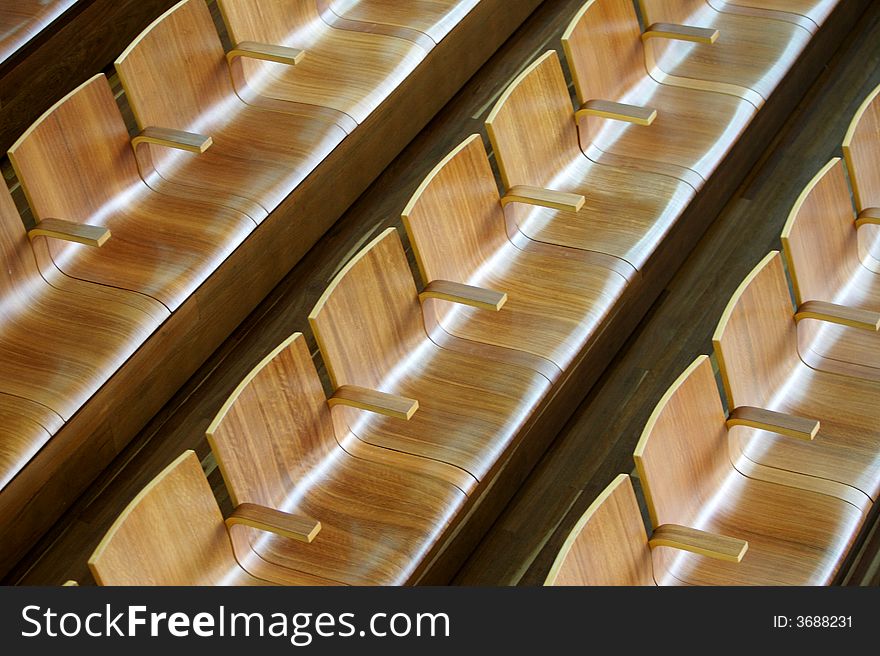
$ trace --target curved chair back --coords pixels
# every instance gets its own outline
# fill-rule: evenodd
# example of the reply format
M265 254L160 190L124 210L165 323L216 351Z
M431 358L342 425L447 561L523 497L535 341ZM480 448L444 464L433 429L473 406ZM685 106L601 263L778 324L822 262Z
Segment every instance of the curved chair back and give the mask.
M880 207L880 85L878 85L863 102L854 115L844 139L842 147L850 177L857 211Z

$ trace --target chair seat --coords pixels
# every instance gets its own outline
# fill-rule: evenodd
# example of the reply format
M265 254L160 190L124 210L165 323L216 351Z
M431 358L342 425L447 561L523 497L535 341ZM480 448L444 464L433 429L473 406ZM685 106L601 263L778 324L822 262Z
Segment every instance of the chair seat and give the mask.
M759 10L768 10L774 12L784 12L806 17L815 25L816 31L821 27L837 5L839 0L726 0L722 5L728 6L753 8Z
M379 34L369 34L344 30L325 29L314 35L301 30L285 44L305 51L303 60L293 66L269 62L242 62L246 67L246 78L251 89L259 95L286 101L329 107L347 114L358 123L362 122L397 88L401 85L427 54L421 47L406 40Z
M643 172L638 172L597 164L585 158L570 165L563 176L549 182L546 186L556 190L583 194L587 201L578 213L530 207L516 209L516 221L521 231L534 240L609 254L627 261L637 270L641 269L696 193L691 186L676 178Z
M415 399L419 402L419 410L407 421L354 410L345 410L356 414L349 422L350 430L363 441L382 447L452 464L466 471L479 481L484 478L516 437L550 386L550 381L542 375L522 367L465 355L439 348L427 339L420 349L400 364L394 380L388 380L379 388L383 391Z
M152 164L160 177L175 184L164 188L162 181L148 176L148 180L155 189L174 195L191 197L208 202L230 204L225 197L231 193L257 203L261 210L258 216L248 213L257 223L278 206L345 137L346 133L329 118L308 117L260 109L238 102L228 109L227 119L195 131L206 132L214 142L205 152L197 154L150 145ZM239 210L241 205L237 203L230 206ZM179 185L187 188L182 194Z
M693 178L675 169L679 167L695 172L703 182L709 178L746 128L756 111L753 105L742 99L730 95L658 84L648 77L620 101L627 103L654 108L658 113L651 126L641 126L615 120L588 118L589 121L601 121L601 128L594 133L593 145L600 150L632 158L649 160L660 164L659 172L689 180ZM662 165L673 165L664 170ZM600 155L595 161L603 162Z
M417 30L426 34L437 44L478 4L479 0L410 0L403 2L396 0L329 0L329 4L334 13L346 19L405 27Z
M695 585L829 585L833 581L864 518L861 511L845 501L824 495L750 479L735 473L728 477L719 489L717 498L706 503L713 511L695 528L748 541L749 548L740 563L727 562L679 551L672 555L660 554L671 550L660 546L654 558L662 557L671 564L661 576L661 568L655 567L662 584L675 584L676 580Z
M442 535L466 499L464 493L450 485L378 463L360 460L337 448L320 467L321 476L303 480L290 494L291 506L282 510L320 518L321 529L312 543L305 543L246 528L252 550L269 566L262 570L264 576L273 566L291 571L291 580L299 573L305 582L317 577L346 585L401 585L408 582L433 545ZM246 569L249 558L244 558Z
M615 271L579 260L523 251L510 244L494 256L494 267L479 273L465 283L506 293L509 299L498 313L451 304L439 321L447 332L465 339L528 352L553 361L562 373L567 368L608 318L626 288L627 280Z
M675 76L738 85L754 91L760 99L747 94L749 100L758 106L769 98L810 40L812 33L797 25L783 21L767 20L718 12L707 6L705 11L698 12L687 22L695 26L718 29L719 35L715 43L709 45L669 40L659 45L659 39L653 39L655 51L659 52L656 63L664 73Z
M0 489L4 488L64 424L62 418L47 407L20 397L0 392Z

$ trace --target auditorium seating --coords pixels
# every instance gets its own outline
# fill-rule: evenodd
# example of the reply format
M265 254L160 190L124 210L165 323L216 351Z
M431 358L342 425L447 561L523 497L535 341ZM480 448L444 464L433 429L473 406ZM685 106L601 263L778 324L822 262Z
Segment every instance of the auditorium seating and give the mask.
M837 0L726 0L721 3L712 0L711 5L733 13L740 13L744 15L753 15L787 21L795 23L814 33L823 25L837 4Z
M738 407L726 418L709 358L701 355L668 390L653 411L633 455L653 526L682 525L718 534L735 536L748 541L749 550L741 562L733 563L659 550L654 551L654 567L666 578L699 585L830 585L834 580L871 505L868 498L854 490L845 491L845 499L831 493L831 482L798 475L786 470L764 473L744 455L738 455L730 445L766 441L768 434L787 431L792 419L759 409ZM825 423L812 422L821 436ZM799 438L786 436L779 439L794 441Z
M806 420L818 420L822 427L813 440L795 439L762 433L742 437L738 446L745 457L761 465L816 477L843 484L876 499L880 485L880 428L876 420L876 410L880 397L880 383L812 369L798 355L797 321L779 253L774 251L767 255L746 278L731 299L712 338L730 408L751 407L789 414L796 418L794 427ZM809 318L837 322L842 318L833 305L809 311ZM828 492L845 499L852 492Z
M803 190L793 207L781 236L798 312L804 319L799 323L800 357L814 368L880 381L880 333L880 284L877 273L862 264L870 255L860 255L860 227L853 208L842 161L835 157L824 167ZM836 324L808 319L812 311L829 309L840 315Z
M681 555L682 551L702 554L700 560L731 561L732 569L748 555L749 544L741 539L712 534L682 526L661 526L648 538L630 478L625 474L619 474L586 510L570 533L554 562L544 584L550 586L636 586L677 585L682 583L654 567L654 553L674 550L673 555Z
M404 3L393 0L316 0L323 6L342 18L354 21L379 24L407 28L424 34L435 43L439 42L477 6L479 0L410 0Z
M310 543L265 534L244 527L243 545L250 545L248 552L238 552L239 561L251 574L272 580L285 576L302 584L341 584L378 585L403 584L417 577L436 549L438 541L467 496L459 488L431 475L430 465L389 450L369 448L333 417L303 336L298 332L278 346L242 381L208 429L208 439L236 508L244 505L283 510L321 524L320 532ZM345 399L375 413L386 413L402 400L386 395L343 387L330 401L335 404Z
M861 224L867 226L865 231L871 238L871 244L877 239L877 228L873 227L880 221L880 165L877 154L880 149L880 86L877 86L866 98L855 114L845 136L842 148L850 178L853 196ZM872 247L871 252L871 260L880 259L880 255ZM872 264L876 271L880 266Z
M573 79L579 108L575 116L582 150L597 162L615 164L617 155L632 160L649 170L679 178L699 190L736 142L757 110L747 101L732 95L661 84L649 76L637 17L631 0L595 0L587 3L569 24L562 41Z

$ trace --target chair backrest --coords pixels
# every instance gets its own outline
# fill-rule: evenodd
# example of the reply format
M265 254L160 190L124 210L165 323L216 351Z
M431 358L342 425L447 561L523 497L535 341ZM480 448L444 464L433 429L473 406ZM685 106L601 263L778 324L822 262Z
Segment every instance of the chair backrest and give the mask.
M694 525L701 511L709 506L732 468L728 453L728 433L726 418L709 356L700 355L669 388L653 410L634 452L634 458L653 527L665 524Z
M652 558L644 525L629 476L620 473L588 508L572 530L559 553L545 581L545 585L568 586L606 586L654 585Z
M36 219L55 218L79 222L94 222L117 206L131 202L130 194L135 190L144 188L130 144L128 131L104 74L97 74L63 98L38 119L17 141L9 151L9 156Z
M572 103L556 51L549 51L540 57L513 81L499 99L486 121L486 128L493 147L503 182L506 188L521 184L527 185L546 186L575 159L584 157L580 150Z
M799 363L797 330L792 303L781 257L778 251L772 251L751 271L731 297L713 336L713 343L730 408L744 405L766 407L774 395L784 386Z
M843 290L859 265L858 239L855 224L855 215L842 162L839 158L834 158L820 170L804 189L794 204L781 235L782 243L793 285L797 305L809 300L835 301L835 297Z
M843 143L843 151L850 177L857 211L873 207L880 207L880 85L878 85L863 102L852 119Z
M496 182L481 137L474 133L444 158L427 176L416 191L403 211L403 220L423 281L446 280L465 282L492 258L495 253L507 242L505 219Z
M294 491L298 482L308 480L309 473L317 470L329 455L338 449L329 407L305 340L301 333L295 333L276 348L254 368L230 396L207 430L208 441L216 457L234 505L249 503L286 510L286 505L296 501Z
M211 134L208 126L224 117L224 105L236 100L223 47L205 0L184 0L167 11L143 31L116 60L115 66L138 124L142 128L150 126L186 130Z
M24 226L10 193L5 184L0 184L0 311L0 316L7 317L14 313L18 303L32 294L28 287L29 281L38 281L39 275Z
M322 19L314 0L218 0L217 3L233 44L248 41L304 48L311 40L312 36L330 28Z
M418 294L398 233L395 228L388 228L366 246L339 272L318 301L309 318L334 387L350 384L381 389L379 384L404 362L410 360L420 345L424 344L426 336Z
M638 19L631 0L588 0L570 23L561 39L574 83L578 102L582 104L591 99L618 101L631 89L641 82L647 75ZM583 143L591 142L605 119L589 117L581 122L581 128L587 131Z
M226 582L239 571L229 536L220 511L197 457L193 451L186 451L166 468L137 495L119 516L89 559L88 564L99 585L217 585Z

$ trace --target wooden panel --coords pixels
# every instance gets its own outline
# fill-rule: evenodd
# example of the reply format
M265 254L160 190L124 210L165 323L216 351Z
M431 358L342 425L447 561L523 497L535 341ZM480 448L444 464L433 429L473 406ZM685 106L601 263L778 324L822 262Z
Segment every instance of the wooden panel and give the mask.
M478 4L479 0L413 0L403 3L392 0L321 0L327 3L332 11L338 15L347 19L371 23L381 23L414 29L426 34L435 42L439 42Z
M867 96L854 115L843 142L843 151L851 181L857 211L880 206L880 163L878 163L877 153L880 148L880 86L876 86Z
M834 9L839 4L839 0L728 0L720 3L716 0L712 6L720 4L722 9L728 6L752 8L759 11L769 18L782 19L778 12L796 14L808 18L814 25L816 30L821 27Z
M0 65L13 56L30 41L76 4L76 0L17 0L13 5L5 4L0 7L0 51Z

